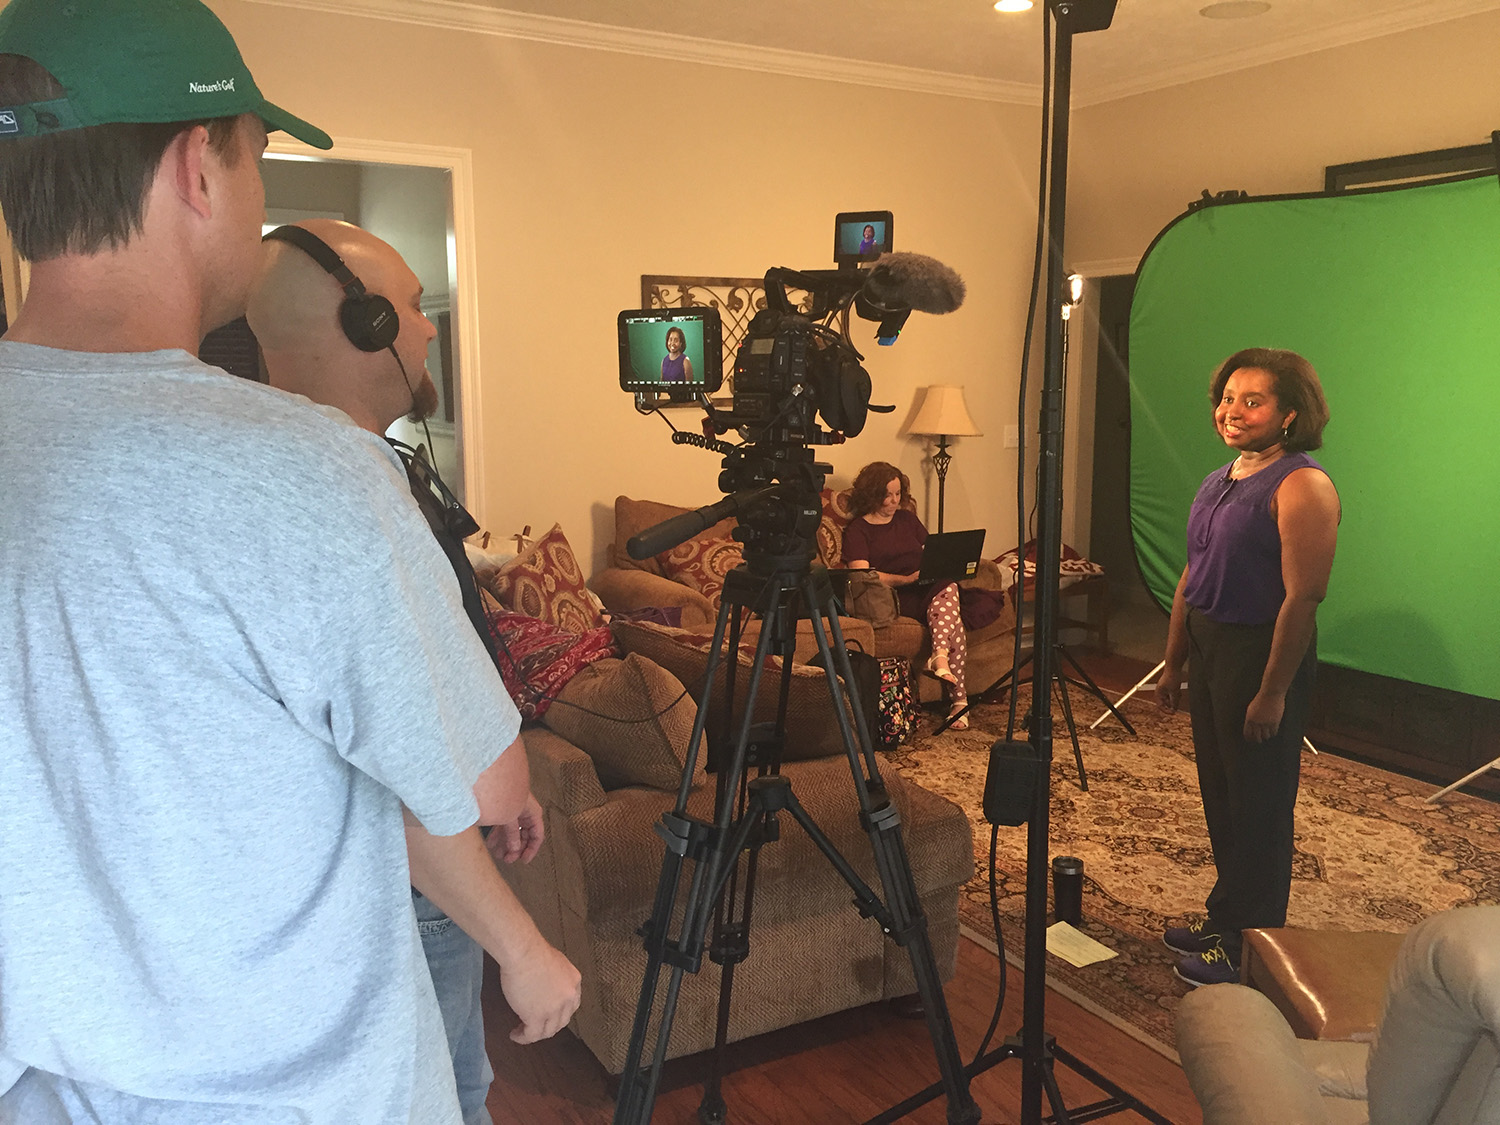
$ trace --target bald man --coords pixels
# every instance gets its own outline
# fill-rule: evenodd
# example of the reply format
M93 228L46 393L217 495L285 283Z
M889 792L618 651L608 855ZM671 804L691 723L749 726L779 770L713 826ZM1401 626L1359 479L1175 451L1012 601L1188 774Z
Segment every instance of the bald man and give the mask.
M437 392L424 361L436 329L421 311L421 282L392 246L354 225L328 220L310 220L268 235L262 269L246 311L273 386L340 410L361 427L380 436L403 414L425 419L437 406ZM441 873L463 885L451 903L435 889L426 894L412 890L418 926L445 1025L465 1125L491 1125L484 1102L493 1076L485 1049L480 996L483 945L498 961L505 993L523 1022L511 1037L523 1043L555 1032L578 1005L579 974L563 955L545 942L491 862L487 872L457 868ZM524 748L518 738L505 747L475 785L481 824L498 826L490 839L490 851L508 862L531 860L543 841L542 815L531 792ZM455 509L437 499L424 477L427 468L407 460L413 497L450 561L457 581L456 595L493 660L493 643L461 537L471 532L455 522ZM375 303L351 338L339 314L349 292L339 265L349 269L369 295L388 299L395 313ZM412 838L413 880L422 861L438 861L420 832ZM483 857L483 850L469 847L469 857ZM533 1008L547 1014L534 1020Z

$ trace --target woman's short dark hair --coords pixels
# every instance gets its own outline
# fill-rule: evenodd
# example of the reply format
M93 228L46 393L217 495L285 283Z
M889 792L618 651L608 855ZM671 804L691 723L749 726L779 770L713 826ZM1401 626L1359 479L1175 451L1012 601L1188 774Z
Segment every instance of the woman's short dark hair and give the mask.
M235 116L176 123L105 124L67 130L40 136L0 140L0 204L18 254L30 261L43 261L68 253L88 254L123 246L143 228L146 193L168 147L179 133L200 124L208 129L211 147L229 165L239 158ZM25 56L0 54L0 105L16 105L64 97L66 91L49 72Z
M1320 381L1310 362L1297 353L1283 349L1249 348L1233 354L1217 368L1211 382L1210 401L1216 406L1220 402L1227 380L1238 370L1254 368L1266 371L1273 377L1278 404L1282 410L1296 410L1296 416L1290 424L1283 445L1287 452L1311 451L1321 447L1323 430L1329 420L1329 410Z
M895 479L901 482L901 506L905 506L910 498L910 482L908 476L892 464L878 461L865 465L855 477L851 492L850 506L853 516L859 517L877 510L883 505L889 484Z

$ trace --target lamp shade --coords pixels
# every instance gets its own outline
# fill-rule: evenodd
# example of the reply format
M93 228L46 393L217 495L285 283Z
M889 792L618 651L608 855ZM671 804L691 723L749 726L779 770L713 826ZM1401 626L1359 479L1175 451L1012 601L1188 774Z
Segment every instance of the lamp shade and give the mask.
M926 388L915 416L903 432L908 435L983 436L966 409L962 387L953 385L933 385Z

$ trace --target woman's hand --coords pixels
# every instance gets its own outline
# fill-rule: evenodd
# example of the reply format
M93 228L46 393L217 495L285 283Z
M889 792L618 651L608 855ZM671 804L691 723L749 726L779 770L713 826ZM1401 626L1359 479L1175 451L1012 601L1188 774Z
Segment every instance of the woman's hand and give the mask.
M1269 693L1262 689L1252 700L1247 709L1243 732L1246 740L1253 743L1263 742L1275 736L1281 724L1285 703L1285 694Z
M1179 708L1181 701L1182 677L1182 667L1168 664L1161 672L1155 686L1156 701L1159 708L1168 713L1175 713Z

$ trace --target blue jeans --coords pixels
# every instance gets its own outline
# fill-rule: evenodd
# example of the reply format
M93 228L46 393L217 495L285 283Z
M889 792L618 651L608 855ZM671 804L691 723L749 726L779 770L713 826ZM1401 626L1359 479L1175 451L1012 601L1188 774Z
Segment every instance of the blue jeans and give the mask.
M487 1057L481 1002L484 954L480 946L428 899L413 890L413 901L423 948L434 985L452 1057L458 1095L465 1125L493 1125L484 1103L494 1076Z

